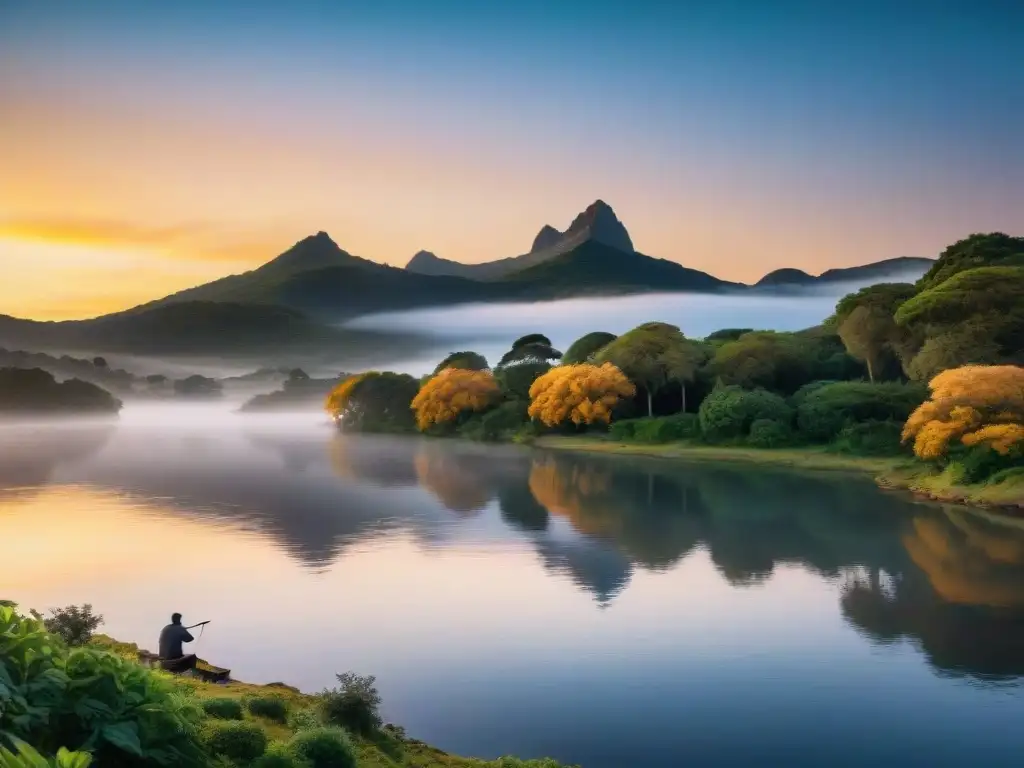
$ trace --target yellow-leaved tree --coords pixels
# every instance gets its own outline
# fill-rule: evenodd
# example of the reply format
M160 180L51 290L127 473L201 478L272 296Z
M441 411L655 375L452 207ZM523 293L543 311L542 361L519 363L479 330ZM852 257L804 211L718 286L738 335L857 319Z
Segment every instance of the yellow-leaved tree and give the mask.
M357 387L361 382L371 376L373 371L348 377L334 387L327 397L325 403L325 410L337 421L343 417L349 406L351 398Z
M1004 455L1024 440L1024 368L1017 366L993 366L969 365L944 371L933 378L929 384L931 398L916 409L903 427L903 441L913 440L915 454L922 459L936 459L945 455L951 442L958 439L965 445L986 445Z
M414 411L418 428L423 431L434 425L452 424L464 411L484 411L500 398L500 388L490 371L446 368L425 382L413 400L411 406Z
M599 365L585 364L557 366L535 380L529 390L531 402L528 411L529 416L549 426L556 426L570 421L578 425L610 422L613 408L623 399L633 397L636 392L635 386L618 367L610 363Z

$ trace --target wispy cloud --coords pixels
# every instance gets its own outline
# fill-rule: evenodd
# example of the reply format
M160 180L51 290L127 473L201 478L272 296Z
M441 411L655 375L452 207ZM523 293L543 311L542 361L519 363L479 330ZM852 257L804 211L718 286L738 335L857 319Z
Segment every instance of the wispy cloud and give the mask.
M112 219L61 217L27 217L0 220L0 237L26 241L99 247L139 251L150 251L184 260L254 263L273 256L277 238L260 239L235 235L223 227L204 222L185 223L166 226L150 226Z

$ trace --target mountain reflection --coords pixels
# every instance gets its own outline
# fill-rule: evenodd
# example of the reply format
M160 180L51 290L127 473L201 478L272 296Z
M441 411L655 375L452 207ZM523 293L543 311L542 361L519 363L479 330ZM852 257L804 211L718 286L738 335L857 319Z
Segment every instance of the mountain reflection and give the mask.
M837 474L801 474L707 464L684 465L623 457L587 456L434 440L340 436L328 431L246 431L202 436L186 430L154 437L150 431L108 427L0 432L0 500L16 506L19 495L48 484L88 485L157 500L152 510L257 530L306 567L324 570L351 549L400 529L422 545L445 546L467 529L516 541L534 551L543 567L587 591L599 606L613 606L638 571L666 572L695 552L705 552L722 578L739 589L767 582L781 566L798 566L836 584L843 618L874 643L914 642L937 672L986 680L1016 679L1024 670L1024 528L952 508L943 509L880 493L869 480Z

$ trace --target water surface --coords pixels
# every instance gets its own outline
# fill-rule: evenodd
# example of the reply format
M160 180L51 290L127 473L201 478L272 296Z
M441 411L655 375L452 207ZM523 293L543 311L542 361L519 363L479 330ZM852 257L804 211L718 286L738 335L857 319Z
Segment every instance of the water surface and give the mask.
M467 755L550 755L591 768L697 765L1017 765L1024 743L1024 530L957 510L922 505L880 492L862 478L548 453L429 440L337 436L318 416L240 417L214 409L129 407L118 425L0 428L0 595L39 609L89 601L106 616L106 632L152 649L169 613L180 610L188 621L213 620L195 650L246 681L284 680L311 692L333 683L334 672L376 674L388 719L404 725L412 736Z

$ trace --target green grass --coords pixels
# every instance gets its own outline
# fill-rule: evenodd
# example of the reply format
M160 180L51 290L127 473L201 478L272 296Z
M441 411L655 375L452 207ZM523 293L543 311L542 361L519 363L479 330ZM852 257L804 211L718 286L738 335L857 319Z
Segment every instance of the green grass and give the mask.
M906 490L937 501L1013 510L1024 510L1024 468L1000 473L983 482L971 485L963 485L956 482L951 469L940 471L926 465L898 467L882 474L876 479L883 487Z
M859 457L832 453L819 446L792 448L762 449L746 446L715 446L682 442L662 444L645 444L620 442L598 437L568 437L546 436L533 441L535 447L582 452L644 456L691 461L733 462L780 466L802 469L852 471L876 474L895 470L910 463L902 458Z

